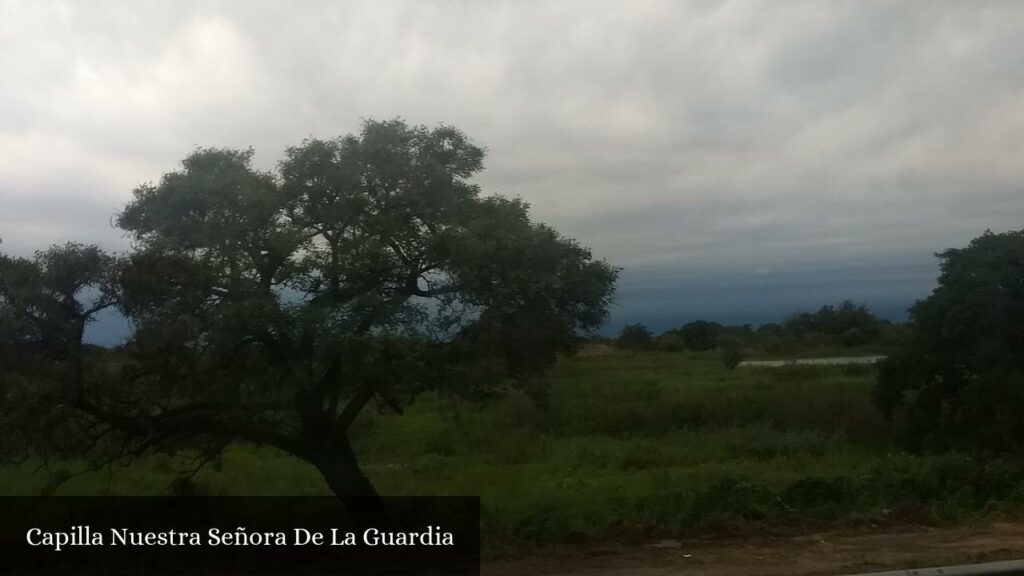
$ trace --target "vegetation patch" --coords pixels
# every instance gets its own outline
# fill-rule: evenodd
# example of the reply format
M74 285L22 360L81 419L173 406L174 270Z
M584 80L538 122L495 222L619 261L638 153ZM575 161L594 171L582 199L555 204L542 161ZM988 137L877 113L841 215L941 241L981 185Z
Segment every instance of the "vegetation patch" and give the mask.
M658 353L587 355L561 361L553 373L549 402L541 406L524 391L513 391L487 401L473 402L425 393L400 416L382 409L366 411L352 428L353 443L368 475L384 494L479 494L482 498L485 545L492 549L618 538L647 539L853 523L941 523L1017 514L1024 509L1024 465L1011 457L963 452L908 454L893 439L892 427L871 401L875 371L851 372L842 366L816 366L792 372L763 369L729 371L711 351L703 353ZM309 465L272 449L233 446L224 454L221 465L205 467L187 485L175 484L175 456L155 455L127 467L79 475L75 461L56 461L36 473L37 461L1 469L0 490L7 494L181 494L330 494L319 473Z

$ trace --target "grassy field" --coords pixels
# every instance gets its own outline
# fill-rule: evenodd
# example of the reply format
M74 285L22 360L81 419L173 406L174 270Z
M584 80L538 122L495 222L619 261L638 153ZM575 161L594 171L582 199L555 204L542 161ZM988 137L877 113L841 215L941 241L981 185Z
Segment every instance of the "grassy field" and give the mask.
M1000 515L1017 515L1024 507L1024 465L1013 459L986 458L957 452L913 457L895 448L889 425L869 401L875 368L869 366L756 368L727 371L713 355L654 353L631 355L611 352L562 361L553 375L549 409L540 409L523 393L513 392L488 405L478 406L432 396L423 397L402 416L365 413L354 431L360 457L369 475L384 494L469 494L482 496L484 541L491 546L548 544L614 537L652 538L709 532L862 523L907 522L958 522ZM220 465L203 470L194 480L197 491L210 494L322 494L328 492L313 469L273 450L238 447L228 451ZM58 494L167 494L174 475L172 457L153 457L127 468L77 477L59 487ZM38 470L33 463L0 469L0 494L36 494L76 471L75 463L69 462Z

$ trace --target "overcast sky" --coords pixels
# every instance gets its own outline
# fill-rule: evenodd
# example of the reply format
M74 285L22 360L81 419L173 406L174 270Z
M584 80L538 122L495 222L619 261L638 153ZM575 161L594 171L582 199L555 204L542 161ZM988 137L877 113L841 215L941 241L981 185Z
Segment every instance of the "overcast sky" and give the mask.
M109 221L138 184L159 179L196 146L254 146L259 167L273 168L285 148L309 136L331 137L359 130L360 119L402 117L413 124L455 124L490 151L479 182L486 192L521 197L532 203L534 217L579 240L624 270L609 330L640 320L659 330L699 317L731 322L764 322L846 297L862 300L886 316L895 316L932 289L937 271L933 251L961 245L985 230L1024 229L1024 2L880 2L484 1L66 2L0 0L0 233L5 251L24 254L61 240L96 242L113 251L127 246Z

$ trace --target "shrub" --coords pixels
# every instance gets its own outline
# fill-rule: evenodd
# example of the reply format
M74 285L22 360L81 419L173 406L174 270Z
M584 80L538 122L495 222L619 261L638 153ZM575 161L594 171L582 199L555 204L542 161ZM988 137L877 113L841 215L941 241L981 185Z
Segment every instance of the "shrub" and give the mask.
M635 351L651 349L653 338L652 334L644 324L637 323L625 326L622 330L617 340L617 346L623 349Z
M687 348L692 351L702 351L711 350L717 347L719 336L722 326L714 322L710 322L702 320L698 320L684 325L680 331Z

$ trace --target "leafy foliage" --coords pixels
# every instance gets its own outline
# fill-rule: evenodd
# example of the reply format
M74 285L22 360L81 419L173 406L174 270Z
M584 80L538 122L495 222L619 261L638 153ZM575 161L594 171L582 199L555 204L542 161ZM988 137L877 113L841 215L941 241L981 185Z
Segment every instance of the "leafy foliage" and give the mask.
M949 249L939 254L941 272L937 287L928 298L918 302L911 310L912 339L906 349L883 364L875 392L876 403L888 414L900 420L906 444L915 449L966 444L1001 450L1016 450L1024 430L1024 323L1024 230L999 234L987 232L962 249Z
M784 329L798 337L809 334L819 334L840 337L845 345L858 345L879 337L881 322L863 305L859 305L850 300L845 300L837 306L825 305L814 313L806 312L793 315L786 319L783 325Z
M845 355L850 348L871 349L871 353L879 353L895 347L905 338L905 327L879 318L869 311L865 305L846 300L836 305L826 305L813 312L801 312L789 315L783 323L768 323L755 327L749 324L739 325L724 325L708 320L691 321L678 328L668 330L654 338L654 348L664 351L675 352L685 349L694 352L703 352L731 346L749 354L771 356L817 355Z
M276 174L253 169L251 150L198 149L157 183L139 187L116 222L134 239L134 251L115 261L91 247L54 248L30 262L4 258L0 306L4 348L32 346L66 358L66 370L45 379L91 427L119 438L119 456L191 446L210 459L233 440L275 446L315 465L338 494L371 495L374 491L359 469L346 434L358 414L370 403L395 413L425 389L470 396L488 393L511 381L534 387L559 354L575 347L578 332L592 330L604 322L618 272L576 242L530 220L525 202L485 195L468 179L481 170L484 151L454 127L411 127L397 120L365 123L361 133L332 140L309 140L289 149ZM97 310L115 303L136 327L131 341L118 354L115 370L99 370L81 350L81 328ZM33 381L41 376L27 354L16 354L21 363L13 372Z
M0 440L0 452L24 458L33 446L75 452L91 439L92 435L76 433L73 428L82 423L68 404L69 397L81 390L90 370L85 360L101 357L99 352L81 343L85 328L99 312L113 306L116 300L112 284L111 271L115 260L95 247L69 243L37 252L32 259L10 257L0 254L0 364L6 368L0 375L0 407L0 423L6 432Z
M719 345L718 340L722 327L720 324L703 320L697 320L686 324L679 331L687 348L692 351L703 351L715 349Z
M617 338L616 345L625 350L637 351L644 350L651 348L653 341L653 336L649 329L643 324L639 323L625 325Z

